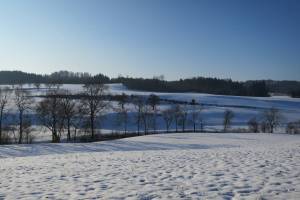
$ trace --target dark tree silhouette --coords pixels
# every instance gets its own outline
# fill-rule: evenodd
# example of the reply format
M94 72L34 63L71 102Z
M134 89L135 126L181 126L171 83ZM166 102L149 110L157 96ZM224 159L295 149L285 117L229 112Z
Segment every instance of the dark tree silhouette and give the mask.
M162 116L165 122L167 132L169 132L169 129L173 121L174 117L174 110L175 109L169 108L163 111L162 112Z
M6 108L8 101L10 98L11 90L8 88L0 88L0 145L2 142L2 133L3 125L3 121L5 114Z
M23 134L24 124L24 120L23 122L25 112L32 108L31 107L33 103L33 98L30 97L30 93L29 90L26 90L21 87L23 86L18 86L15 90L14 100L19 114L18 115L19 135L18 143L21 144L23 140Z
M133 99L133 104L135 108L135 122L137 126L137 128L138 136L140 133L140 128L142 121L142 115L144 108L145 105L143 99L141 97L135 96L131 99Z
M224 132L227 132L228 129L231 125L233 117L234 119L234 115L233 111L229 110L226 110L224 113L223 128Z
M192 99L191 104L192 108L191 117L191 121L193 125L193 131L196 132L196 126L199 122L200 123L201 129L202 132L203 128L203 122L201 118L200 117L200 112L202 111L202 107L197 103L196 103L195 99Z
M266 124L268 128L270 133L273 133L274 131L279 125L282 119L282 116L279 110L279 109L273 107L269 109L268 109L263 112L263 117Z
M61 105L63 110L63 114L66 122L67 132L67 140L70 141L71 141L71 127L73 120L74 120L77 113L76 112L76 102L73 98L72 100L71 93L68 91L64 91L62 92L63 96L61 100Z
M182 128L182 132L184 132L186 127L186 124L188 116L188 109L187 105L180 106L181 108L180 107L181 112L179 118L179 123L181 124Z
M104 96L106 95L108 87L102 84L87 84L83 87L84 89L83 96L81 100L82 107L85 108L85 113L88 115L90 124L91 134L91 138L95 140L95 123L98 116L102 115L105 110L108 106L109 105L107 101L105 101Z
M126 107L126 105L128 101L128 97L124 92L122 95L118 97L118 102L119 100L118 106L120 106L115 109L117 113L117 124L119 125L123 125L124 131L125 136L127 132L128 123L129 119L129 108Z
M259 124L256 118L254 117L255 118L251 118L248 122L248 127L250 132L254 133L258 133L259 131Z
M149 95L147 102L148 102L148 103L152 108L152 116L153 126L154 132L156 132L157 124L157 113L158 111L157 106L159 105L160 101L160 100L159 96L155 95L156 94L153 94Z
M50 130L52 134L52 143L56 143L60 142L61 136L61 132L63 128L65 117L64 109L62 103L62 99L59 95L57 90L56 90L49 92L43 100L38 103L36 110L38 116L43 126L44 126Z
M182 110L180 105L178 104L177 104L172 108L174 109L174 113L175 127L176 132L178 132L178 126L180 119L182 115Z

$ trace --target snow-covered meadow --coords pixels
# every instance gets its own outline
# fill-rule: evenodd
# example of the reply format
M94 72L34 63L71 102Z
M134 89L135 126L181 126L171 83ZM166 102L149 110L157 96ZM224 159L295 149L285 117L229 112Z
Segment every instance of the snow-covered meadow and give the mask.
M230 134L194 133L179 133L172 134L151 135L110 141L80 144L48 144L14 145L0 146L0 199L300 199L300 135L272 134Z

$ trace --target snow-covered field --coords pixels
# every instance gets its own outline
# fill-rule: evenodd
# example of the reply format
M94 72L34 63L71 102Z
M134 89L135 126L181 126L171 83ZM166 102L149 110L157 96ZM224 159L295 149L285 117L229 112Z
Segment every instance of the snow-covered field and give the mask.
M0 199L300 199L300 135L268 134L221 134L199 133L179 133L173 134L151 135L118 140L84 144L41 144L0 146Z
M292 98L284 96L266 97L246 97L236 96L216 95L197 93L154 93L163 99L184 101L191 102L193 98L197 102L205 105L201 113L201 117L202 117L207 130L219 130L222 125L224 112L225 110L229 109L233 111L235 115L232 122L233 128L238 128L242 127L246 129L248 121L255 116L259 121L262 117L262 110L274 107L279 109L283 117L282 120L282 128L280 132L284 132L286 124L289 122L300 120L300 98ZM107 84L109 94L120 94L124 93L128 95L136 95L147 96L153 93L151 92L146 92L130 90L121 84ZM108 110L104 115L106 119L102 121L101 129L114 130L122 130L122 128L115 125L116 118L115 111ZM82 85L65 84L60 87L75 93L82 91ZM33 95L43 94L47 92L47 89L42 84L42 88L38 90L32 85L24 85L24 88L30 88ZM136 126L134 122L134 111L130 111L129 116L128 131L136 131ZM162 117L158 116L157 124L157 128L163 130L165 129L165 125L163 121ZM11 102L8 111L13 114L16 108L12 100ZM160 105L157 109L162 110L171 105ZM187 124L187 129L192 129L191 124ZM1 87L12 87L8 85L2 85ZM172 124L171 129L174 129L174 124ZM40 101L37 97L36 102Z

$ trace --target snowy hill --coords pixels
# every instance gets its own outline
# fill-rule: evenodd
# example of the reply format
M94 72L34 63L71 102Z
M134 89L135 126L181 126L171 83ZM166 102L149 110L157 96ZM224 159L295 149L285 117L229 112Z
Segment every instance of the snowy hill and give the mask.
M119 140L84 144L42 144L1 146L0 151L0 199L152 199L298 199L300 195L300 136L294 135L272 134L209 134L179 133L174 134L150 135Z
M202 114L208 126L214 126L222 124L223 114L226 109L229 109L235 112L235 117L233 120L233 124L239 126L247 124L248 120L254 117L260 117L261 111L264 109L274 107L280 109L281 112L284 118L284 123L295 121L300 119L300 98L292 98L285 96L263 97L248 97L219 95L215 95L199 93L171 93L145 92L130 90L123 85L118 83L116 84L107 84L109 94L121 94L147 96L151 94L157 94L161 99L176 100L189 102L193 99L199 103L204 104L204 109ZM81 91L83 85L77 84L65 84L61 87L70 91L73 93L77 93ZM31 88L33 95L43 94L47 92L47 90L44 85L38 90L32 85L24 85L25 88ZM106 116L108 122L104 122L102 127L105 129L112 129L111 118L115 117L109 111ZM15 107L11 102L10 111L14 112ZM161 104L161 111L166 107ZM0 87L12 87L8 85L3 85ZM164 128L163 123L159 127ZM135 129L132 126L131 129Z

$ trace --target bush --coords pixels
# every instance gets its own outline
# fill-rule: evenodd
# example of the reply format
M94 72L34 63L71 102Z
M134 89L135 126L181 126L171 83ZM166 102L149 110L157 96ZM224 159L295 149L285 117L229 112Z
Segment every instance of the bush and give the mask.
M287 125L286 129L286 133L293 134L300 134L300 119L299 121L293 122L289 122Z
M248 126L249 132L256 133L260 132L259 131L259 124L256 118L253 118L248 121Z
M2 132L2 137L0 143L0 144L4 145L5 144L12 144L14 140L13 139L9 133L10 132L4 132L3 134Z

